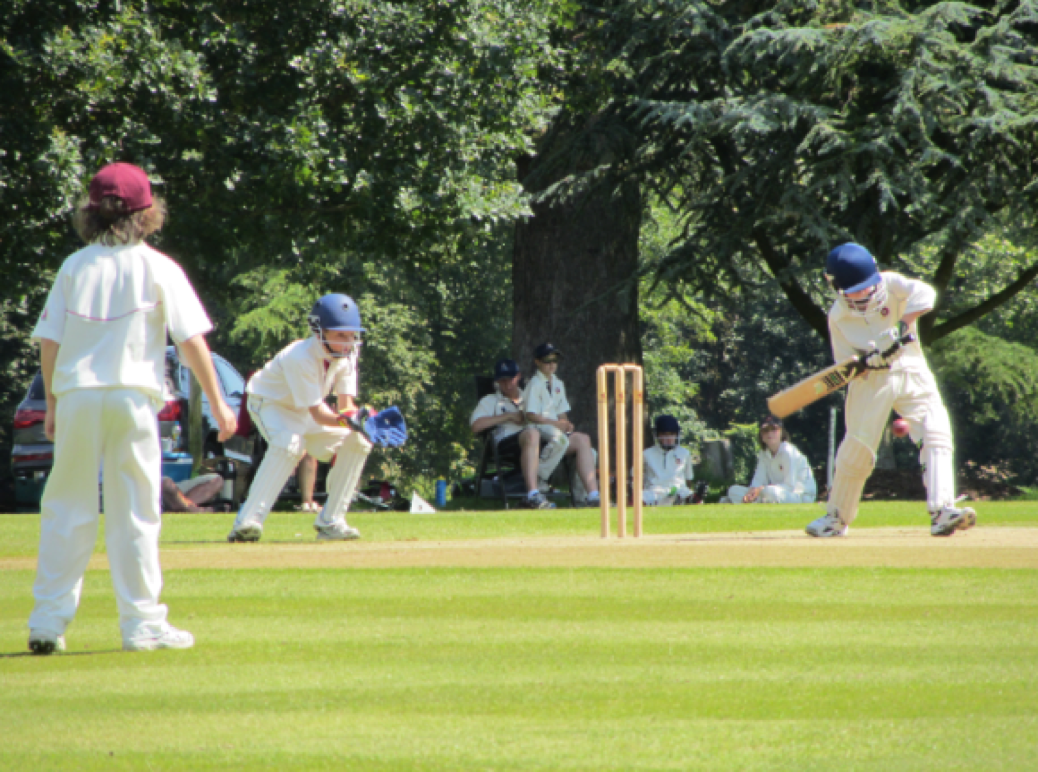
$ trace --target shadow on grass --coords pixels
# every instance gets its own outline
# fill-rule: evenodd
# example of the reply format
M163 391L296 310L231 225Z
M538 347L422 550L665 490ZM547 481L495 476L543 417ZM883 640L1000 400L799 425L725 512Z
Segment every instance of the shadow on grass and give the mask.
M34 658L41 659L99 655L116 653L120 654L125 653L136 653L134 652L125 652L120 648L115 649L106 649L93 651L57 652L47 655L35 654L29 651L13 653L0 653L0 659L23 658Z

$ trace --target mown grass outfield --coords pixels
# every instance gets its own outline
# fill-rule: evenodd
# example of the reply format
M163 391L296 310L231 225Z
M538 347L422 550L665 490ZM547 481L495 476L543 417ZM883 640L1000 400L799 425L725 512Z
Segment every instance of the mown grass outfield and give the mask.
M231 515L168 515L163 530L163 560L171 621L197 635L192 651L123 654L101 541L64 656L24 655L38 525L35 515L0 515L0 769L672 770L1038 770L1038 502L977 504L981 525L949 539L931 539L920 504L867 504L847 540L810 540L801 530L821 507L706 507L646 511L646 538L603 541L595 510L352 515L366 539L348 544L314 543L308 516L275 512L259 545L227 545Z

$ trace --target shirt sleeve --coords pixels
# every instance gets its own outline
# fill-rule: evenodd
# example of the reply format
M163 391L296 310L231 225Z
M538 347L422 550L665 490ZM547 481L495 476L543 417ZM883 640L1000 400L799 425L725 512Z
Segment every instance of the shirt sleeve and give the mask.
M46 303L32 334L32 341L37 343L42 339L52 340L60 344L63 338L66 318L65 284L68 277L63 265L57 276L48 296Z
M646 449L643 453L642 463L643 465L643 489L648 490L655 484L655 476L653 468L649 461L649 453L651 449Z
M570 413L571 407L568 401L564 384L561 380L555 379L559 389L559 391L557 402L557 414Z
M353 397L355 400L358 395L358 366L359 362L357 353L355 352L349 358L349 365L341 369L335 387L336 394Z
M797 465L796 474L793 481L796 491L802 493L809 493L814 496L817 492L817 487L814 477L813 471L807 458L799 450L794 448L791 452L794 460Z
M690 482L694 480L694 472L691 452L689 452L685 459L685 477L686 481Z
M470 426L480 419L494 416L495 399L495 395L487 395L480 400L473 412L470 418Z
M170 335L176 344L180 344L199 334L206 334L212 330L212 325L198 297L181 267L164 255L160 255L164 262L157 285L162 297L164 319Z
M750 488L760 487L768 484L768 476L766 456L765 452L758 453L758 463L752 480L750 484Z
M541 415L545 415L547 411L544 410L544 395L543 380L539 378L532 378L524 392L525 412Z
M906 277L899 274L891 274L887 278L890 291L905 299L904 315L932 310L936 302L936 292L933 287L923 281Z

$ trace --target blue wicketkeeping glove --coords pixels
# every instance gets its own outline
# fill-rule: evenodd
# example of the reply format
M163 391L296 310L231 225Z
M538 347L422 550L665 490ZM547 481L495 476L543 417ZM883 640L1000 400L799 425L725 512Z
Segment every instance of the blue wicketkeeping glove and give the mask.
M390 407L376 413L373 408L363 407L351 421L373 444L383 447L402 447L408 438L405 420L397 407Z

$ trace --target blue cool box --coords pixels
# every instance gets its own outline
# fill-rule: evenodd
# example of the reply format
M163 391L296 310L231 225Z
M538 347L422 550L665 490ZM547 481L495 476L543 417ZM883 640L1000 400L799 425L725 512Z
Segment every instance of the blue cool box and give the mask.
M189 453L175 452L164 452L162 455L162 476L171 478L174 482L178 482L188 479L190 476L193 464L193 460Z

